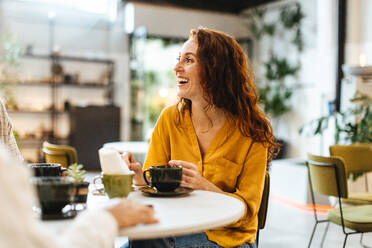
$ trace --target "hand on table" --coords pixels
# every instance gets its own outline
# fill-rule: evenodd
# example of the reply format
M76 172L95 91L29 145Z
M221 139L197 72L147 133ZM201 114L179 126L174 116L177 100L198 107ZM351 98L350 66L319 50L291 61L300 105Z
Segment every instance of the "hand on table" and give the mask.
M180 160L172 160L168 162L171 165L176 165L181 166L183 167L182 172L182 177L181 186L191 188L197 190L203 190L217 192L221 193L224 192L212 183L210 182L200 174L198 168L195 164L188 162Z
M141 165L135 158L132 153L129 152L125 152L122 156L123 161L127 164L128 168L135 173L133 179L133 183L136 185L146 185L146 184L143 178L142 166Z
M136 203L126 199L122 199L116 204L107 208L106 210L113 215L116 220L118 224L119 229L125 227L134 226L140 223L150 224L159 222L154 217L154 210L152 206L140 204L141 203Z

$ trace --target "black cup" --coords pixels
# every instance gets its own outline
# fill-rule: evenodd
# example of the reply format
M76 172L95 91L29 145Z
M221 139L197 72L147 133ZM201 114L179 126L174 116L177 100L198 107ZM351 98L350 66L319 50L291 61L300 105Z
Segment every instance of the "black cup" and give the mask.
M73 198L75 194L75 187L73 179L68 177L34 177L30 180L36 187L37 193L39 200L42 214L45 215L57 214L61 214L64 207L72 202Z
M50 177L57 176L55 177L61 176L66 169L61 166L61 164L53 163L32 163L27 165L33 170L34 176L39 177Z
M162 192L170 192L175 190L180 185L182 178L182 168L181 166L171 165L161 165L157 166L153 166L143 172L143 175L144 179L149 186L154 187L157 191ZM146 174L149 173L150 175L150 183L147 179Z

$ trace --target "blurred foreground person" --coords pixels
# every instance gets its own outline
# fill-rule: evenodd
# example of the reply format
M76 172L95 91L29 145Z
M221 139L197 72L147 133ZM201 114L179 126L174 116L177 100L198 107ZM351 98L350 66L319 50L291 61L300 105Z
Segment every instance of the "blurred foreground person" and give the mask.
M11 122L5 107L2 101L0 99L0 141L4 143L12 154L18 159L23 162L23 158L19 150L14 136Z
M120 228L133 226L139 223L154 223L158 221L154 217L154 213L152 208L126 200L119 200L105 209L93 211L88 209L82 213L62 232L55 233L46 225L37 219L32 207L37 200L35 191L29 181L30 177L28 169L18 161L12 157L5 146L0 141L0 194L2 198L0 216L0 247L25 248L67 248L110 248L114 247L114 241Z
M245 213L241 220L231 225L195 234L163 239L141 240L129 241L124 247L136 247L140 248L157 247L256 247L255 243L258 221L258 213L262 196L267 165L272 159L278 148L271 126L264 113L259 109L257 92L254 82L254 75L248 64L246 56L243 50L236 40L230 36L221 32L205 28L197 28L190 31L189 39L184 43L174 70L177 78L177 91L179 99L178 103L163 110L154 129L149 149L143 169L162 164L178 165L183 167L183 173L181 186L199 190L204 190L222 193L235 197L245 203ZM126 153L122 158L135 173L135 183L144 184L141 166L130 153Z

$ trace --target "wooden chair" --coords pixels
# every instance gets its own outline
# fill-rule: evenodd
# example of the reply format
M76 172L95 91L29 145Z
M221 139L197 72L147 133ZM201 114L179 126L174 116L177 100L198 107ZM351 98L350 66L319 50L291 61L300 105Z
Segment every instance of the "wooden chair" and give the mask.
M267 215L269 198L270 186L270 176L268 172L266 172L265 179L264 188L261 202L258 214L258 227L256 237L256 244L257 248L259 244L259 231L265 227L266 219Z
M45 158L45 162L50 163L58 163L62 165L62 166L66 168L70 165L77 162L78 161L76 149L74 147L66 145L60 145L52 144L46 141L44 141L42 150L44 154Z
M342 226L342 230L345 235L343 246L344 248L346 245L348 235L361 233L362 234L360 243L362 244L363 233L372 232L372 205L353 206L344 208L342 206L341 198L348 198L348 193L346 173L344 162L342 158L336 157L326 157L309 154L307 163L308 169L309 182L315 220L316 222L314 226L308 246L310 248L318 223L333 223ZM314 191L322 195L337 197L338 199L338 207L328 212L327 219L319 220L315 206L316 204L314 195ZM322 242L323 243L328 227L328 225L323 235ZM347 231L347 229L351 229L353 231Z
M366 173L372 171L372 144L366 143L358 143L360 144L344 145L333 145L329 147L331 156L335 156L340 157L344 160L345 164L346 173ZM349 193L349 197L342 199L344 203L347 203L355 205L368 204L372 204L372 193L368 193L368 182L366 177L365 185L366 189L366 192L357 192Z

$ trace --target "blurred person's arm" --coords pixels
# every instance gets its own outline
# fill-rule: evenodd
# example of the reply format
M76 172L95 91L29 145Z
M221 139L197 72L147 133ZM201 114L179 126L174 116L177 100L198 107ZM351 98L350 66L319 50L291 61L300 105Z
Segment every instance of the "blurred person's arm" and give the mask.
M24 160L20 152L13 133L12 123L11 122L8 114L4 105L2 101L0 99L0 141L2 141L13 155L14 156L22 162L24 161Z
M133 203L126 200L121 200L105 210L87 210L80 214L71 224L67 224L63 231L56 233L49 227L37 219L35 213L31 210L34 204L36 195L34 189L29 181L29 171L14 159L10 158L9 154L3 144L0 144L0 195L3 197L1 206L0 217L0 247L25 247L36 248L57 247L82 248L86 247L93 248L112 248L114 245L114 240L118 233L119 228L136 225L138 223L152 223L156 222L153 216L153 208Z

